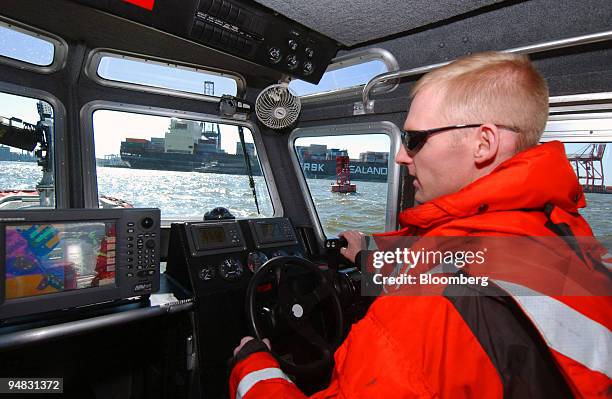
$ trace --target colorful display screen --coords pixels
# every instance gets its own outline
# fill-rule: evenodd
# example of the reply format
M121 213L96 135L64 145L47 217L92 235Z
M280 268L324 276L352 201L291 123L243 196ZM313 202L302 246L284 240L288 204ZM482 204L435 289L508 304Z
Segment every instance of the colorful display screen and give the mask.
M201 243L205 246L217 244L221 244L225 242L225 233L223 227L209 227L205 228L200 228L199 233Z
M115 284L116 227L114 222L90 222L84 223L77 222L73 223L29 224L5 225L5 299L12 299Z

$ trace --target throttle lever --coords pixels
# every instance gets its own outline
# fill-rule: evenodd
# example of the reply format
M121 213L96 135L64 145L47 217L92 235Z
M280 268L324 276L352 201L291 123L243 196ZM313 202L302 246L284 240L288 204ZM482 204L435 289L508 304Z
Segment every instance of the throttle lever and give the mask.
M329 250L334 250L339 251L341 247L346 247L348 246L348 242L345 237L337 237L339 238L327 239L326 239L324 244L326 249Z
M324 246L327 252L327 258L330 269L338 270L341 258L340 251L341 248L349 245L345 237L339 237L338 238L326 239L324 243Z

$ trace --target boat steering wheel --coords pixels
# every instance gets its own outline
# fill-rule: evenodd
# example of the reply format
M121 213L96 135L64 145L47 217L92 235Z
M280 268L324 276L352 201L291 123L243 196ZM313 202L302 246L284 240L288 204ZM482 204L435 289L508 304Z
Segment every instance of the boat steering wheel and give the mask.
M300 376L315 375L333 364L333 354L336 348L340 344L343 334L343 316L339 297L328 277L311 261L299 257L289 256L279 256L271 259L255 272L249 283L246 296L246 309L250 329L257 338L262 340L265 336L261 328L258 324L257 289L273 273L277 282L277 296L271 314L273 328L277 328L279 317L283 319L293 332L310 342L319 352L319 359L305 364L298 364L281 356L276 356L282 368L290 374ZM330 338L326 340L312 325L311 316L319 304L328 299L334 316L335 325ZM290 270L296 271L295 267L305 272L299 276L315 275L316 283L313 290L305 294L297 292L291 283L293 279L289 274Z

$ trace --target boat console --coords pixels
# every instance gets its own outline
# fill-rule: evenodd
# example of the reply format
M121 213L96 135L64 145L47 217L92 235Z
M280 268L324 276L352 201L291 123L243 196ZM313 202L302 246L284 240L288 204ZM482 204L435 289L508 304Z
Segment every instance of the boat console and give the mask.
M200 387L204 396L219 397L226 395L226 364L237 342L246 334L274 339L274 351L289 371L324 370L332 363L329 355L342 339L350 322L360 318L368 305L359 295L359 272L354 268L339 272L325 263L313 263L302 240L304 234L295 229L289 218L284 217L212 220L171 224L167 256L160 241L160 213L158 209L128 209L6 211L0 220L1 297L0 318L6 321L0 329L0 348L14 364L16 372L27 374L34 354L18 357L20 347L39 347L49 341L82 335L85 343L98 334L109 334L112 326L136 331L146 325L154 326L156 340L176 339L166 323L180 323L178 335L189 344L176 353L198 360L199 374L194 374L194 363L181 371L191 379L190 386L203 376L207 377L207 383ZM126 351L124 357L147 354L152 338ZM165 358L163 352L154 350L154 357L158 362L179 361ZM316 339L301 335L300 325L317 334ZM88 351L95 357L101 357L105 349L95 346ZM167 261L166 273L160 274L160 260L165 254ZM41 369L53 369L53 361L41 359ZM44 352L51 358L58 356L56 349L46 346ZM329 342L325 348L312 347L312 342ZM106 357L99 365L106 367L114 360Z
M309 322L332 347L338 344L346 326L342 319L356 320L355 305L363 301L356 299L359 295L358 272L354 270L339 272L330 269L327 264L317 264L307 259L305 248L298 233L288 218L276 217L252 219L175 223L171 228L166 274L191 291L195 300L195 325L201 372L209 377L203 393L212 397L222 396L226 388L225 364L231 356L233 349L243 336L258 335L273 338L275 354L297 370L304 369L303 364L325 364L324 359L319 359L307 339L294 330L300 323ZM294 311L313 292L321 293L319 301L308 308L308 320L298 320ZM359 312L365 311L365 304Z

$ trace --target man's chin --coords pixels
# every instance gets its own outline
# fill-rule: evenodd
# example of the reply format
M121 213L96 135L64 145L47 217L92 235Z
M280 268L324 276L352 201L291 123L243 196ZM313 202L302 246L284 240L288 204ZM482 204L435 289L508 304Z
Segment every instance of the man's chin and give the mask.
M436 196L432 197L431 195L427 195L421 188L415 188L414 201L415 205L419 205L433 200L438 197Z
M417 189L414 198L414 206L419 205L425 202L427 201L423 198L423 197L420 192L421 191Z

